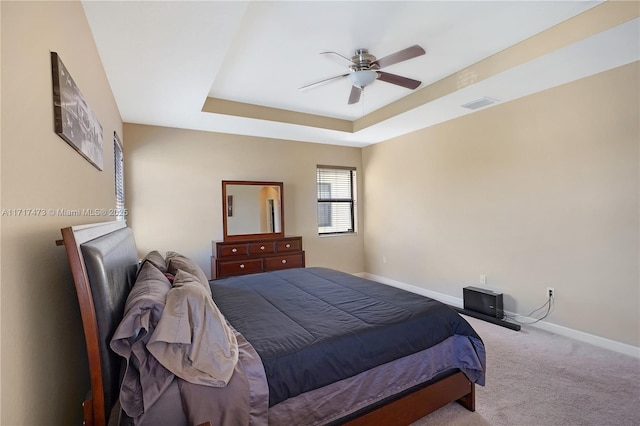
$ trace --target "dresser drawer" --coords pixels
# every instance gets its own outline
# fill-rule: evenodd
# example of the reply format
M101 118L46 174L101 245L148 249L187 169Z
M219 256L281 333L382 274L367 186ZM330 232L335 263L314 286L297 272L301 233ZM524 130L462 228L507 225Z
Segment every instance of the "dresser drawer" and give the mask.
M298 236L285 236L287 237L251 239L235 241L212 241L211 276L213 280L226 277L292 268L305 267L305 254L303 250L302 237Z
M300 251L302 246L301 241L301 239L292 239L290 240L278 241L276 244L276 250L278 253L282 252L293 251Z
M267 271L283 269L292 268L303 267L304 263L303 254L293 254L289 255L276 256L265 258L265 270Z
M271 253L275 253L275 245L273 241L269 241L265 242L249 243L249 254L254 255L254 254Z
M225 245L218 245L218 257L241 256L246 256L249 251L249 245L240 243L241 244Z
M218 261L218 276L221 277L235 275L241 275L253 273L262 272L263 268L263 263L262 259L248 259L241 261Z

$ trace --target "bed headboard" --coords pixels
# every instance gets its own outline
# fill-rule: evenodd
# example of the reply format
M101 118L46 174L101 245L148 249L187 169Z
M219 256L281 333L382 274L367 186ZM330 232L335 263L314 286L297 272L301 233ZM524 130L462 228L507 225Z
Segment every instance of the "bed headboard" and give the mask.
M66 228L61 230L74 281L79 303L87 348L91 382L91 395L83 404L85 425L103 426L107 424L112 409L118 401L120 367L123 360L110 350L109 343L114 332L123 316L126 299L135 280L138 262L137 250L133 234L124 221L110 222Z

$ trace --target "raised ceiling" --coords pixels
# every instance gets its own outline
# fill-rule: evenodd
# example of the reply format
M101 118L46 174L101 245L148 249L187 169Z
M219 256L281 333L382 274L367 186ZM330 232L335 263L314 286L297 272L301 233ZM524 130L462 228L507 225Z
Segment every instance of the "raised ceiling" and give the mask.
M301 1L83 1L83 5L117 103L124 122L349 146L366 146L475 111L461 106L486 97L497 101L495 105L629 63L640 59L638 2L563 1L325 1L321 2ZM346 77L302 92L299 86L347 72L345 65L319 53L331 50L349 58L355 49L366 48L379 58L417 43L427 51L425 55L388 67L385 71L423 81L415 91L378 81L367 87L359 104L346 105L351 85Z

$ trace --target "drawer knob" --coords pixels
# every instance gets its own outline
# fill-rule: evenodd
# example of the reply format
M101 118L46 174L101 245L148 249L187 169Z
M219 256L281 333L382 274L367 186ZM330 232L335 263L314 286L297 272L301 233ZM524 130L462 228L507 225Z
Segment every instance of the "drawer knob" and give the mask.
M288 248L292 247L291 246L288 242L285 247Z
M281 264L286 264L287 262L286 258L285 260L284 258L281 262L283 263Z
M238 252L237 251L237 248L233 248L231 251L234 253Z
M240 269L244 269L245 267L245 265L244 264L240 264Z
M261 246L260 249L261 250L265 250L265 246Z

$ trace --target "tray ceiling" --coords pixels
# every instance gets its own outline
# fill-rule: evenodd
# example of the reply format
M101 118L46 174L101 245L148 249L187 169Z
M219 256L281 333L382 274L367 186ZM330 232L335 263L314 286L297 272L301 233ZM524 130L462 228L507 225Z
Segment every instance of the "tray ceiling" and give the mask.
M84 1L83 6L123 120L127 122L274 138L352 146L366 146L482 109L471 109L461 106L486 98L497 101L486 108L640 59L638 6L595 1L348 1L344 2L280 1L276 2L216 1ZM385 71L423 81L416 91L378 81L367 87L359 104L346 105L351 86L346 77L302 92L298 87L348 71L344 64L319 53L331 50L349 58L357 48L366 48L379 58L417 43L427 51L425 55L390 66Z

